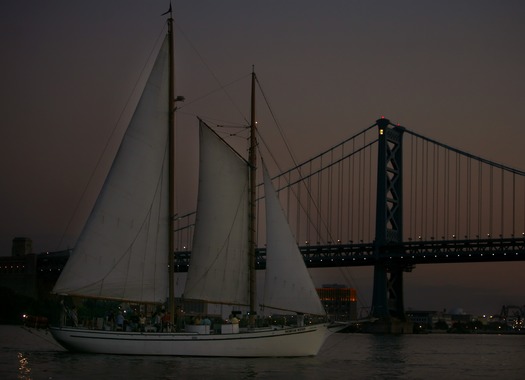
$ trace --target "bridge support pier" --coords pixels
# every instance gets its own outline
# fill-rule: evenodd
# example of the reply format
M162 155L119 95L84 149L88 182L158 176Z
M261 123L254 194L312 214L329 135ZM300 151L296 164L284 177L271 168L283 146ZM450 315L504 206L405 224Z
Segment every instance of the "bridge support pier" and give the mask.
M411 332L411 327L407 322L405 317L403 297L403 272L408 269L401 265L386 265L382 259L386 254L395 253L397 243L402 242L402 139L404 128L391 125L388 119L383 118L376 121L378 129L378 165L376 211L376 228L375 251L374 284L371 316L377 321L368 327L375 332L392 333Z

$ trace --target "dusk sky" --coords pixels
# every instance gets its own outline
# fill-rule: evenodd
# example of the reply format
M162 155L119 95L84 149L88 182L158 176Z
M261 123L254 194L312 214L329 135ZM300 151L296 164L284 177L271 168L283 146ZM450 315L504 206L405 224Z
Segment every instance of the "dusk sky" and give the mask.
M173 1L176 39L176 94L187 98L177 113L178 153L185 157L179 165L178 181L184 183L188 194L177 197L180 213L194 211L197 116L229 125L244 125L249 113L249 76L253 64L265 93L298 161L303 161L367 127L382 115L420 134L496 162L525 171L523 112L525 108L525 2L518 0L422 1L277 1L229 1ZM33 239L33 252L54 251L73 247L103 181L151 61L165 30L165 17L159 16L169 7L169 1L3 0L0 4L0 95L1 113L0 166L2 181L0 188L0 255L10 255L12 238L22 235ZM525 262L489 264L421 265L405 276L405 307L439 310L460 307L472 313L496 313L503 304L525 304L522 282ZM363 306L371 304L372 267L312 271L317 285L337 282L357 287ZM217 89L231 83L227 95ZM263 113L259 123L270 119Z

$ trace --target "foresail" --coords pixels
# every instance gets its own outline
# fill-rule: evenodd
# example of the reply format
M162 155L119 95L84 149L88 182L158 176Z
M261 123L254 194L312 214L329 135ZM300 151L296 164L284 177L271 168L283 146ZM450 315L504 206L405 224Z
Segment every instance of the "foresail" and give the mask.
M167 39L162 46L132 119L124 136L115 159L94 207L74 250L54 288L55 293L145 302L164 302L167 296L168 280L168 131L168 83L169 77L168 46Z
M282 310L293 311L306 314L325 315L325 311L320 300L287 221L266 168L263 164L266 213L266 223L267 237L265 282L263 306Z
M197 213L191 257L184 294L185 298L217 303L245 305L249 303L248 278L248 168L247 163L204 123L200 120L200 159Z

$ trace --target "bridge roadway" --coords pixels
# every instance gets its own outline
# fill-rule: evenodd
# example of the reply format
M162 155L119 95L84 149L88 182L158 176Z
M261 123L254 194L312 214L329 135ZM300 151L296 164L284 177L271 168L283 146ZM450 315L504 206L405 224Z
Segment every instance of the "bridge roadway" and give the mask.
M314 268L340 267L351 266L367 266L374 265L378 260L382 260L387 266L401 266L408 270L416 264L486 262L525 261L525 237L513 238L500 238L452 240L409 241L383 247L378 247L377 254L373 243L361 243L318 245L309 245L301 246L300 250L303 255L307 267ZM175 253L176 262L175 271L180 272L187 272L191 251L180 251ZM264 269L266 260L266 248L258 248L256 252L257 269Z

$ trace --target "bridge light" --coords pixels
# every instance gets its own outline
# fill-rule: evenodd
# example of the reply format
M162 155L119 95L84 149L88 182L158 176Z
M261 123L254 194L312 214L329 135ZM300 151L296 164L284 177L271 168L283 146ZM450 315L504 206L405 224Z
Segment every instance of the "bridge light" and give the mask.
M453 233L452 238L455 239L456 237L455 233L454 235Z
M379 134L382 135L384 134L384 130L382 129L383 128L379 129Z
M487 238L490 238L490 233L487 233Z

